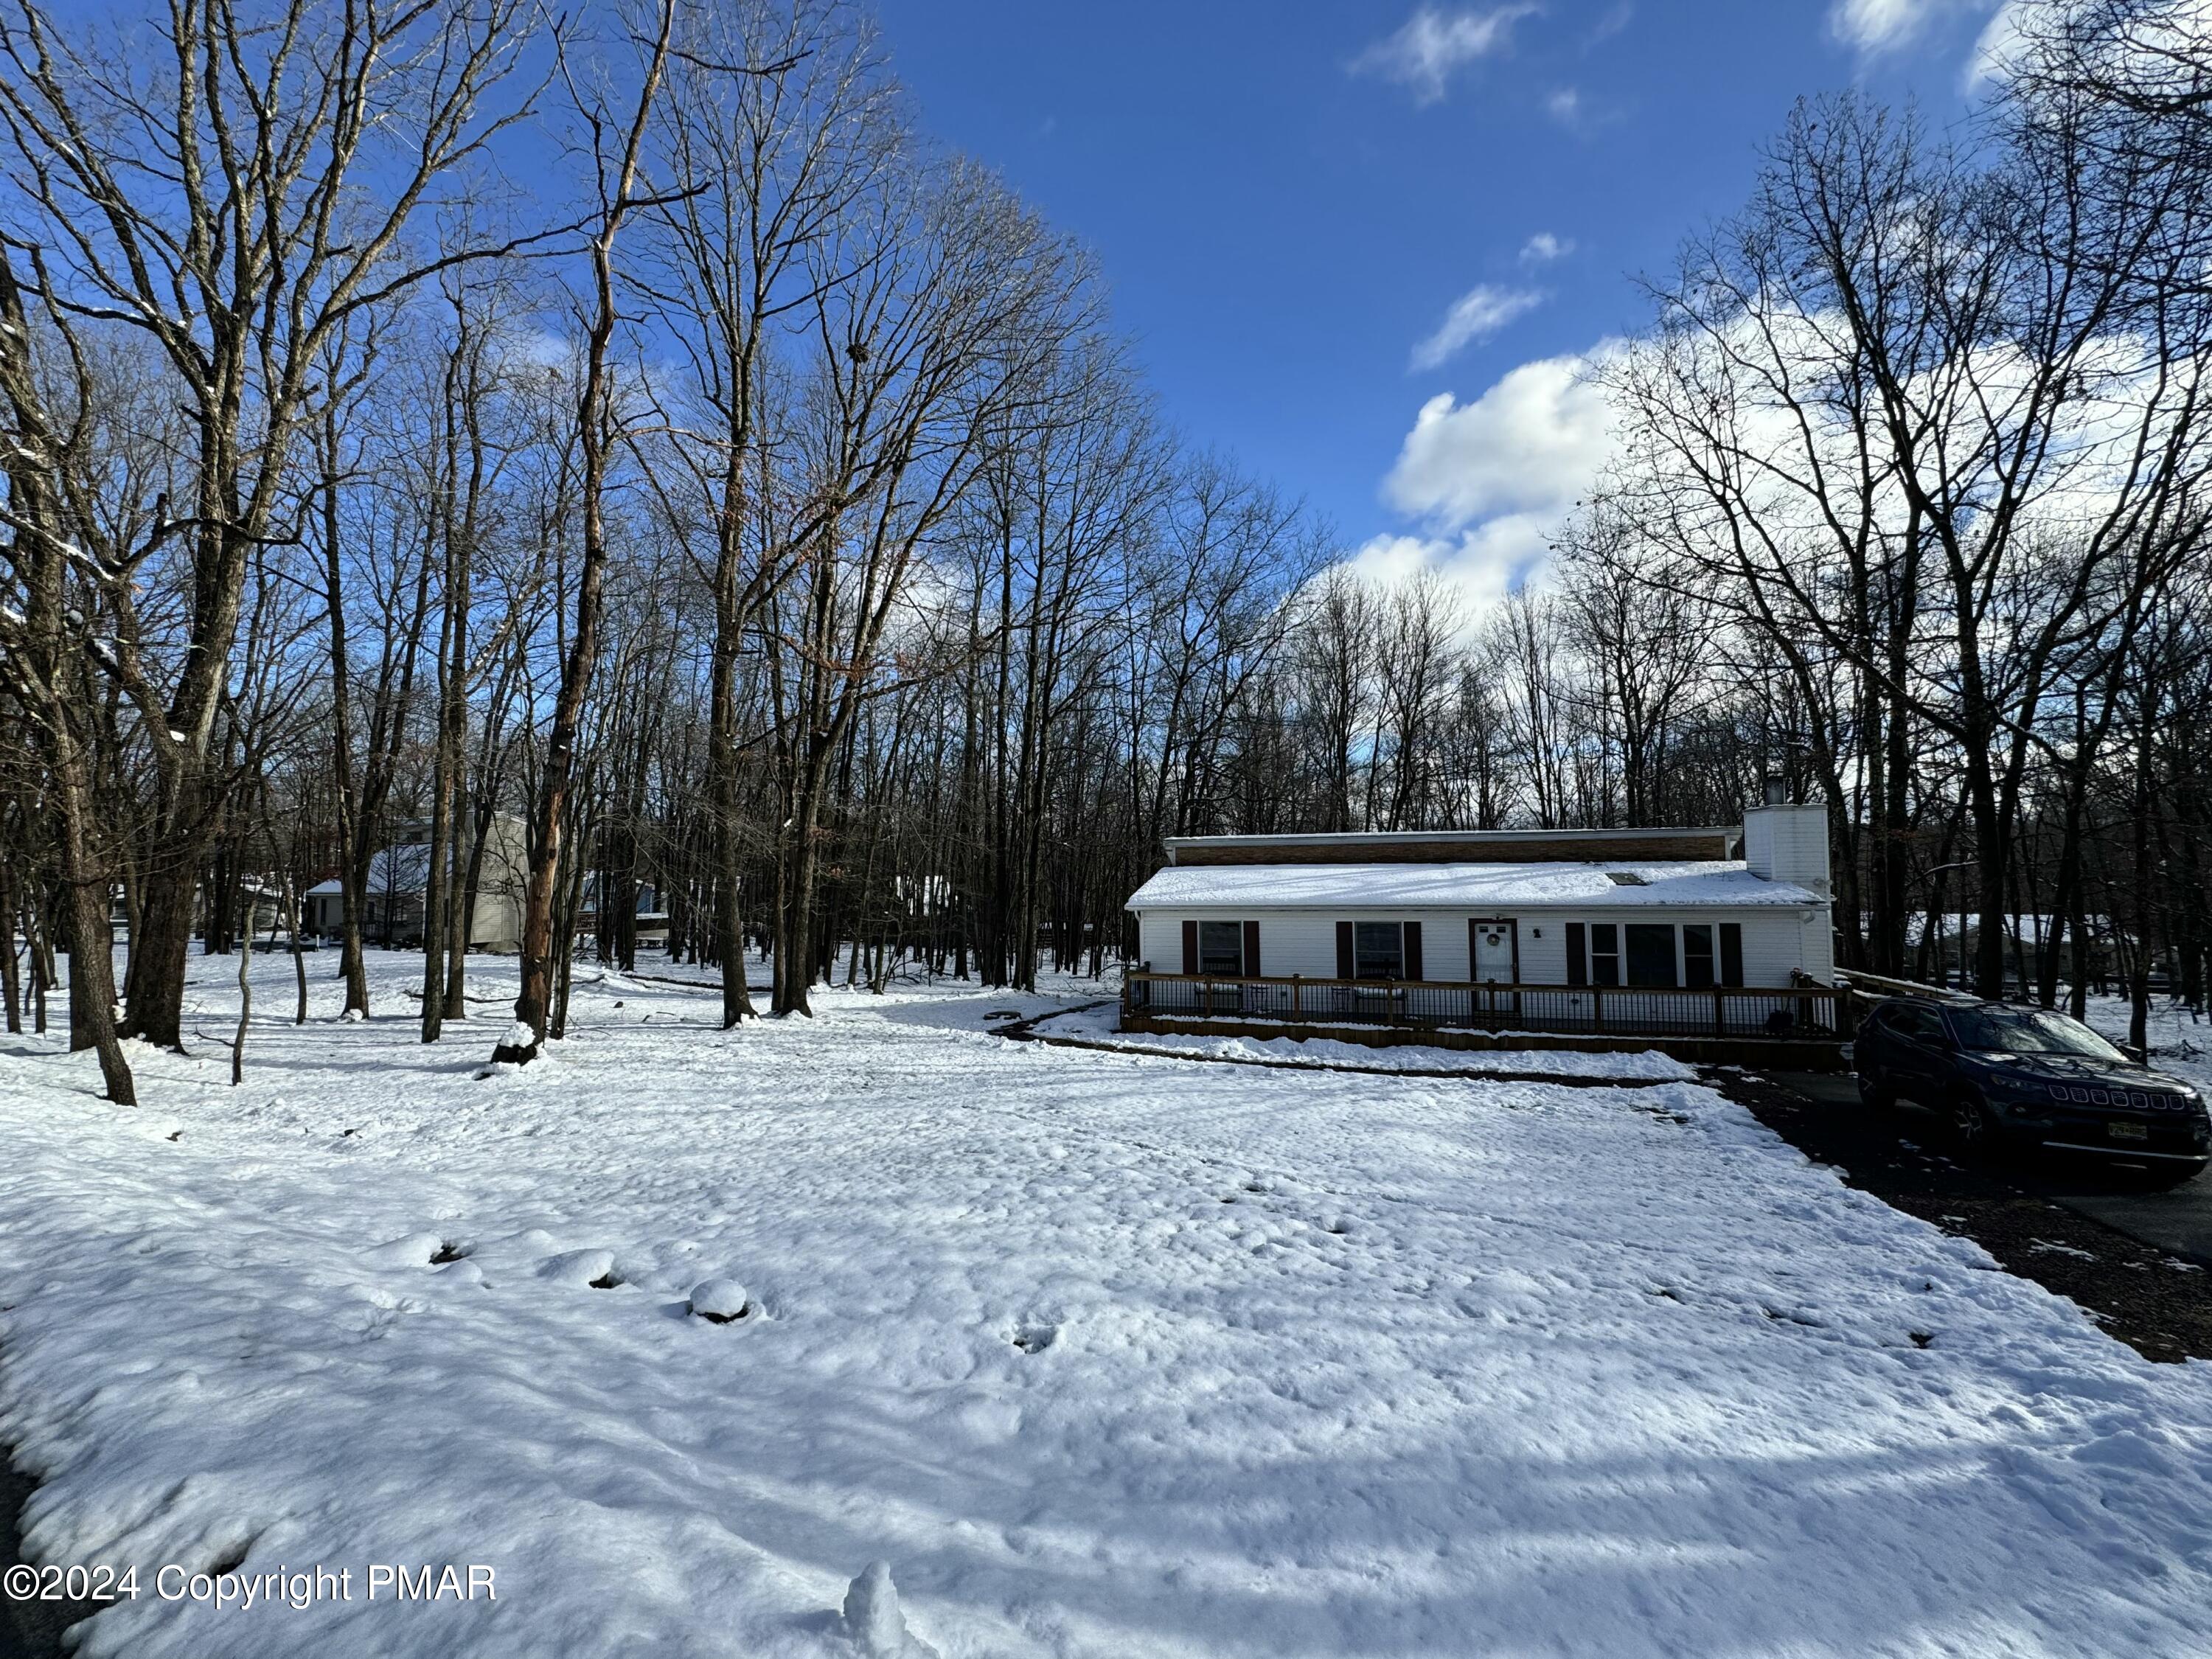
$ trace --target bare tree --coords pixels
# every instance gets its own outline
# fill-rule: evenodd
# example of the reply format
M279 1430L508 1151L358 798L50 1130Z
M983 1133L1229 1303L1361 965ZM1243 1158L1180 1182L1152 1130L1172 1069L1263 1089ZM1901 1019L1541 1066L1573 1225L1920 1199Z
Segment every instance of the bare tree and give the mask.
M2156 252L2153 225L2094 211L2066 134L1985 165L1925 147L1912 128L1847 98L1800 111L1747 217L1698 249L1662 299L1662 345L1629 359L1614 378L1632 410L1638 459L1661 483L1644 501L1645 521L1672 526L1685 553L1705 560L1799 679L1807 711L1852 718L1896 704L1954 739L1978 848L1978 980L1990 995L2000 988L2011 848L2042 703L2069 665L2104 648L2159 568L2191 546L2187 487L2203 436L2202 361L2173 361L2131 323L2133 271ZM1871 689L1839 706L1823 696L1821 653L1846 661ZM1825 718L1815 742L1839 805L1846 734Z
M82 555L68 535L64 507L47 488L56 452L82 432L57 429L32 351L32 323L8 246L0 242L0 391L7 410L8 565L23 603L0 607L0 673L30 724L52 793L63 918L70 954L71 1047L96 1048L109 1100L136 1104L135 1083L117 1038L107 879L92 849L92 769L86 723L88 671L100 647L85 629L83 602L71 603ZM81 414L91 385L80 368L76 398Z
M761 430L780 328L805 319L823 289L854 279L836 240L841 226L890 159L900 134L889 110L890 94L869 28L842 0L800 0L787 7L747 0L739 4L685 9L672 58L668 95L653 139L671 194L653 212L649 254L635 279L653 294L655 320L676 343L687 373L679 438L659 452L675 465L656 471L671 521L687 532L699 524L714 610L707 760L714 841L716 955L723 968L725 1029L752 1012L745 975L741 904L745 860L738 678L740 655L769 599L793 568L791 544L752 535L763 521L750 498L772 434Z
M140 332L154 345L193 413L191 496L162 516L161 539L179 538L191 565L189 619L167 690L137 676L125 684L152 740L161 782L141 925L131 954L130 1027L135 1035L176 1047L198 868L222 802L210 754L252 550L297 534L285 518L296 440L325 392L325 348L349 317L404 290L434 265L489 253L473 248L410 263L405 237L433 191L460 175L515 112L488 113L486 98L514 64L527 11L520 0L363 9L322 0L274 0L264 8L193 0L169 12L159 54L95 46L91 28L66 32L46 6L15 0L0 25L0 124L13 164L11 232L55 329L73 334L94 323ZM381 174L374 196L352 189L358 173L373 167Z
M494 1063L527 1063L547 1037L556 947L564 965L573 951L573 933L564 927L556 941L556 885L563 868L563 839L582 711L598 658L608 547L605 503L611 457L622 438L613 349L620 320L615 253L620 234L632 215L655 199L640 177L647 135L669 56L675 21L675 0L661 0L627 118L617 119L601 94L576 95L594 167L599 207L588 244L591 284L583 356L583 380L575 414L581 554L572 631L562 667L536 797L521 942L521 982L512 1029L494 1051Z
M815 368L806 385L799 510L781 532L804 565L776 626L781 648L769 656L777 707L776 750L785 810L778 840L774 1012L807 1014L817 939L815 924L824 813L835 768L864 704L886 690L878 678L878 654L904 603L917 556L961 499L988 435L1008 405L1033 395L1039 374L1085 318L1075 262L1047 229L981 172L957 164L928 177L919 167L890 176L864 200L864 215L823 255L857 271L850 283L818 283L811 309Z

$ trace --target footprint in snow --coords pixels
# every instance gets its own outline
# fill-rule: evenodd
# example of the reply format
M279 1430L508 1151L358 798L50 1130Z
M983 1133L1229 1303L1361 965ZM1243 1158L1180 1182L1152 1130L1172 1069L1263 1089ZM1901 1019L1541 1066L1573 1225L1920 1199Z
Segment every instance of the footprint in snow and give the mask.
M1823 1322L1793 1312L1761 1304L1760 1310L1766 1319L1772 1322L1790 1323L1805 1328L1821 1329L1827 1328Z
M1012 1338L1012 1345L1026 1354L1036 1354L1053 1346L1060 1333L1058 1326L1041 1324L1030 1324L1018 1327Z
M556 1283L600 1290L615 1289L625 1282L616 1273L613 1253L604 1249L583 1249L553 1256L539 1266L538 1276Z
M434 1263L437 1259L436 1253L450 1247L440 1234L430 1232L419 1232L403 1237L372 1249L368 1254L371 1261L380 1266L393 1267L418 1267Z

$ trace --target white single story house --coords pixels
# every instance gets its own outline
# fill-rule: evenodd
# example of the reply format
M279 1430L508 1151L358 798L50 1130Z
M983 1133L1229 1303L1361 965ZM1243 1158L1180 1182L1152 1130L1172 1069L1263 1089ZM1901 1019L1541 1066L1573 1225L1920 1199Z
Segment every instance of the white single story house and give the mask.
M1833 947L1826 807L1816 804L1757 806L1738 828L1208 836L1168 841L1168 863L1126 902L1137 919L1140 957L1132 1006L1158 1012L1301 1014L1392 1023L1496 1024L1502 1018L1562 1029L1772 1030L1778 1011L1795 1020L1796 1006L1733 993L1832 987ZM1295 1004L1261 981L1318 981ZM1568 990L1573 996L1505 995L1491 987ZM1233 999L1187 981L1245 981ZM1392 1002L1352 984L1400 987ZM1424 986L1458 988L1456 997L1415 994Z

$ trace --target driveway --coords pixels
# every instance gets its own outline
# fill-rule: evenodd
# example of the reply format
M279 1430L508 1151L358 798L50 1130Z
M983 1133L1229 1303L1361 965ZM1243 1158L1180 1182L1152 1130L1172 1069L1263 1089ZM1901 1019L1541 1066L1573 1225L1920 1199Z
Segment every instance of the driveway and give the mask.
M2179 1188L2157 1192L2130 1185L2127 1176L2049 1164L1961 1164L1941 1150L1933 1118L1908 1108L1892 1123L1865 1109L1850 1077L1711 1068L1705 1080L1742 1104L1813 1160L1834 1167L1847 1182L1981 1246L2008 1270L2076 1302L2110 1334L2158 1361L2212 1357L2212 1171Z
M2053 1158L2008 1165L1999 1173L2019 1190L2045 1197L2146 1243L2212 1268L2212 1170L2176 1188L2148 1191L2144 1182L2118 1165L2100 1169L2086 1159L2069 1164ZM1851 1076L1775 1073L1774 1080L1859 1121L1837 1129L1858 1129L1887 1141L1895 1138L1889 1126L1869 1120ZM1933 1142L1934 1121L1908 1106L1900 1115L1899 1131L1907 1139Z

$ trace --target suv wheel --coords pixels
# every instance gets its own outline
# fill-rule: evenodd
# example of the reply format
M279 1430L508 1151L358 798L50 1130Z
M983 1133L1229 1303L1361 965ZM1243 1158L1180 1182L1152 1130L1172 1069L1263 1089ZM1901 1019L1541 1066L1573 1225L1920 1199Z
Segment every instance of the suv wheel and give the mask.
M1957 1153L1969 1158L1990 1157L1997 1148L1998 1139L1996 1126L1986 1106L1972 1093L1961 1091L1948 1097L1939 1113L1949 1147Z

